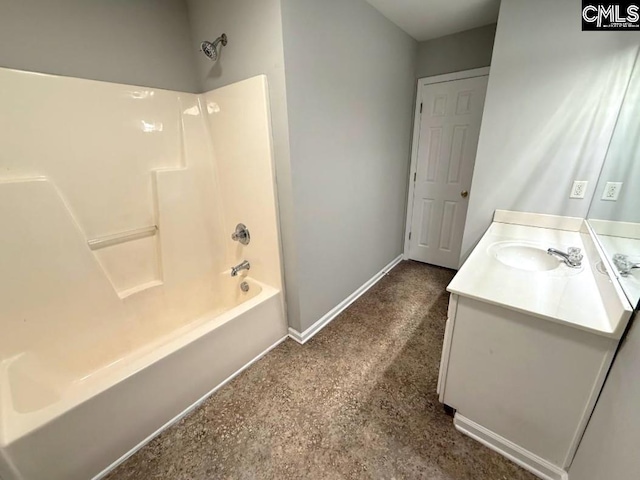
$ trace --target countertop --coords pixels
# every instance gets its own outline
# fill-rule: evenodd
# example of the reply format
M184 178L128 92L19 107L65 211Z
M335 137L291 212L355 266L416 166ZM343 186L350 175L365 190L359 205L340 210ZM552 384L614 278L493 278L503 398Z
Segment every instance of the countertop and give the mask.
M611 318L598 284L609 282L608 274L591 267L600 260L592 243L590 234L576 231L494 222L490 227L447 288L449 292L529 314L537 317L606 336L617 337L621 336L621 323L631 315L623 308L621 318ZM496 259L490 248L494 243L514 240L537 244L541 249L554 248L564 251L569 247L580 247L585 255L580 268L573 269L561 262L557 269L546 271L525 271L505 265ZM596 279L594 275L605 275L607 279Z

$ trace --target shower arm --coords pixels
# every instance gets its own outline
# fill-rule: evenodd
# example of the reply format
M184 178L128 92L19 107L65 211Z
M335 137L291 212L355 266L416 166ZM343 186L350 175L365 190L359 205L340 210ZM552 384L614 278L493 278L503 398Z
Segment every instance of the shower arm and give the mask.
M223 33L223 34L212 42L214 46L215 47L217 47L221 42L222 46L226 46L228 42L228 40L226 34Z

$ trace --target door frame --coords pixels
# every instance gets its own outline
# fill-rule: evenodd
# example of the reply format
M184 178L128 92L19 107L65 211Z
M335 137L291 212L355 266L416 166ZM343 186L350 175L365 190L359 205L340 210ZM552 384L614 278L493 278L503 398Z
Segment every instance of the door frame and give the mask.
M417 160L420 138L422 111L422 91L424 87L433 84L472 78L486 76L490 74L490 67L478 68L434 76L418 78L415 106L413 133L412 140L410 170L409 171L409 183L405 224L404 244L403 259L408 261L410 245L409 235L411 228L411 221L413 217L413 210L415 187L415 175L417 175Z

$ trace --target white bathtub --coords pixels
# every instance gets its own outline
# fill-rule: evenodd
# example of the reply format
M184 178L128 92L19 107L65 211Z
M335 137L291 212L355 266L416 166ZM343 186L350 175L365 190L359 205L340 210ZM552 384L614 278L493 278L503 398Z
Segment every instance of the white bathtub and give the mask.
M282 277L267 80L261 75L199 95L26 72L0 68L0 109L9 128L0 129L3 152L0 162L0 321L0 479L5 480L87 480L102 474L112 465L287 336L282 294ZM231 241L238 222L247 225L252 235L249 246ZM229 268L246 260L251 264L248 278L231 278ZM251 285L248 293L240 291L243 279ZM32 141L36 130L41 141Z
M245 277L251 288L247 294L240 292L239 282L233 281L233 290L227 293L226 307L197 319L158 338L87 375L77 376L62 363L27 352L6 360L0 365L0 477L4 480L83 480L100 477L167 426L175 421L247 366L286 338L287 330L282 309L281 291ZM70 357L68 365L77 364L80 359Z

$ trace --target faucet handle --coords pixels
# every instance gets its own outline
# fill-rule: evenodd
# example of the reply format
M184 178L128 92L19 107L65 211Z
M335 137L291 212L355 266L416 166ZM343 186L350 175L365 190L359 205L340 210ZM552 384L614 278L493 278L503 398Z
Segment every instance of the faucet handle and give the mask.
M240 223L236 226L236 230L232 233L231 237L233 241L239 241L243 245L248 245L250 242L250 234L248 228L244 224Z
M614 262L628 262L628 255L624 254L616 253L613 257Z
M577 264L581 262L584 257L582 253L581 254L581 249L577 247L569 247L568 250L569 260L572 262Z
M622 276L627 276L632 268L632 264L629 259L628 255L618 253L613 256L613 262L616 267Z

